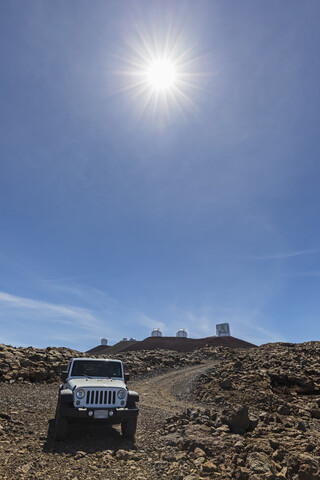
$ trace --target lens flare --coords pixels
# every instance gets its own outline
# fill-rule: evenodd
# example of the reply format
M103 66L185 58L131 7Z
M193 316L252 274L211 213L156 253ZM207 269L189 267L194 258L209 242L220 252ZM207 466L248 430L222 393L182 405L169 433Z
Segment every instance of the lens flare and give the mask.
M183 112L186 107L195 113L198 109L193 97L196 90L201 90L199 80L202 75L198 71L200 57L195 55L194 49L188 46L187 41L188 36L178 32L174 33L173 29L169 28L167 34L162 31L157 33L156 29L143 30L136 25L135 32L128 36L125 50L117 56L118 61L123 64L123 69L116 72L122 88L118 90L127 95L129 101L136 104L137 112L141 114L149 111L154 116L164 113L171 117L176 111Z

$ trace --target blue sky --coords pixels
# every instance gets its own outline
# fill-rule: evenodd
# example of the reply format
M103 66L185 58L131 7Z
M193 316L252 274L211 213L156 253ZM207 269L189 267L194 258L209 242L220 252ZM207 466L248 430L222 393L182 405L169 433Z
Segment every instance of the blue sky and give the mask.
M18 1L0 3L1 116L0 151L0 343L37 346L60 345L85 350L98 344L104 335L113 344L124 336L144 339L154 327L160 327L165 335L174 335L178 328L186 328L191 337L215 335L215 324L229 321L232 335L258 344L275 341L299 342L319 339L320 284L319 163L319 83L320 5L318 1L169 1ZM167 102L156 102L154 92L134 87L137 60L141 63L147 51L156 58L166 42L170 53L184 62L179 71L183 82L179 95L168 95Z

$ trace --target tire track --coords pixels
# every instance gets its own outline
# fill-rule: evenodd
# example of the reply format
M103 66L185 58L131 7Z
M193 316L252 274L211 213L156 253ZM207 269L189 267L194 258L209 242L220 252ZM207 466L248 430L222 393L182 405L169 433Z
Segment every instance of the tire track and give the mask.
M192 399L191 391L194 384L198 377L214 367L219 362L216 360L211 360L196 366L186 367L172 371L149 378L135 382L130 385L130 389L136 390L140 396L140 405L157 409L163 410L169 413L178 413L188 408L199 408L199 403ZM202 408L207 405L201 404Z

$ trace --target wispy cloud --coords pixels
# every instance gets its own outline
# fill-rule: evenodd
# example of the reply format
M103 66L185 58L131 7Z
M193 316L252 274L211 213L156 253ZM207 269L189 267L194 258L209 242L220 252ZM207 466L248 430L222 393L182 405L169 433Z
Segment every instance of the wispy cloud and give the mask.
M296 257L300 256L307 255L315 254L320 252L320 249L311 249L307 250L302 250L290 252L285 252L274 254L259 255L255 256L251 256L245 257L249 259L260 260L265 260L282 259Z
M91 304L96 307L102 305L105 307L107 306L114 307L118 304L118 300L114 299L104 291L100 289L72 281L70 278L60 278L62 279L46 280L44 281L48 291L55 292L60 294L67 295L68 297L76 299L77 303L80 300L85 300L87 304Z
M166 324L163 322L152 318L147 315L142 313L143 314L140 314L138 319L137 320L139 324L143 326L148 328L150 331L154 328L160 328L161 330L165 330L166 328Z
M295 272L297 273L291 272L284 275L283 276L291 278L291 277L296 278L315 278L320 277L320 271L309 271L304 272Z
M189 336L194 337L212 336L215 335L216 324L221 323L229 323L232 336L245 340L258 345L270 342L285 341L285 339L277 330L272 328L270 320L263 315L260 311L253 309L246 309L239 307L211 307L195 310L186 310L174 306L170 307L171 315L175 317L175 323L181 327L186 328Z
M14 295L0 290L0 317L2 334L8 339L10 343L19 343L20 345L26 341L31 345L42 343L45 341L50 343L61 340L64 345L69 346L74 346L79 338L79 334L85 341L89 338L99 338L105 326L103 319L95 312L88 309L76 307L71 305L57 304Z
M142 339L149 335L153 328L160 328L164 335L174 336L178 328L186 328L190 337L197 338L215 335L215 327L217 323L229 322L233 336L258 344L285 340L272 325L272 321L264 316L258 309L245 308L239 305L196 308L190 308L171 306L154 315L130 307L111 297L103 290L67 281L54 281L47 283L47 293L57 297L57 301L50 302L38 299L15 295L4 291L0 291L0 315L2 342L22 345L26 344L43 346L59 344L82 350L86 350L98 344L101 337L107 336L111 344L117 342L124 336Z
M57 303L19 296L0 290L0 318L2 342L18 345L32 345L45 346L59 343L59 344L81 350L86 350L97 345L101 337L107 336L111 344L119 341L123 336L141 339L150 334L152 328L157 327L165 329L165 324L154 319L142 312L128 307L111 298L100 290L94 288L70 284L69 286L57 285L55 290L59 290L64 298L74 298L77 302L80 295L91 308L82 308L66 302L62 303Z
M50 316L60 320L63 323L69 323L76 319L79 323L87 325L89 321L94 322L95 327L100 322L95 316L86 309L70 306L54 304L17 296L1 291L0 292L0 304L2 308L6 305L14 308L26 310L31 310L35 313L46 317Z

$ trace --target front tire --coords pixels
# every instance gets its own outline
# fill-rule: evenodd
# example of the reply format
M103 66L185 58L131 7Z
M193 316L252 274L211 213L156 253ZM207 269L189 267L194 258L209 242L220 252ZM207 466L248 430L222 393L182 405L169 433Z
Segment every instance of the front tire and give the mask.
M137 418L133 418L131 419L130 419L125 422L121 423L121 432L123 437L126 438L132 438L135 436L137 425Z
M68 431L68 422L67 418L63 417L62 416L60 410L60 402L58 402L55 418L55 431L54 436L55 440L59 441L64 440L66 439Z

